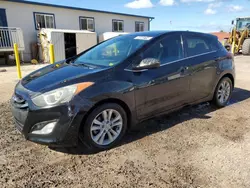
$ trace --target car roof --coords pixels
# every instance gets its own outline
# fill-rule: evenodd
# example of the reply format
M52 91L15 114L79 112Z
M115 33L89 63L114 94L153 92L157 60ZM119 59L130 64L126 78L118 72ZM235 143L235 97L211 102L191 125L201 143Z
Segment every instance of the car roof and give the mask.
M144 36L155 37L169 33L176 33L181 34L188 33L200 35L206 35L212 37L217 37L213 35L212 34L199 32L191 31L174 31L168 30L170 31L152 31L138 32L132 33L127 35L136 36Z

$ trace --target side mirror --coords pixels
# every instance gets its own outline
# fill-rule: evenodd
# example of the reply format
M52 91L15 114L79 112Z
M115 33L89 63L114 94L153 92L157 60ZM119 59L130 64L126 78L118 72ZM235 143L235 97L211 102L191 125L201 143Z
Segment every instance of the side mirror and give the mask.
M234 20L232 20L231 24L234 25Z
M134 70L139 70L148 69L152 69L160 67L160 61L158 59L152 58L145 58L147 59L143 59L140 63L140 64L132 68Z
M228 52L231 52L231 46L230 45L226 45L225 47Z

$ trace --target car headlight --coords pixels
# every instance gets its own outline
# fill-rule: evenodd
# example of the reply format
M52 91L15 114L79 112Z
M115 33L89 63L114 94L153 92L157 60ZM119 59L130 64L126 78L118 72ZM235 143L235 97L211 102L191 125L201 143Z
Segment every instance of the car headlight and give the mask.
M94 82L85 82L83 83L77 84L64 87L53 90L37 96L31 99L33 103L37 106L41 107L52 106L67 102L69 102L73 97L73 96L77 94L88 87L94 84L92 83Z

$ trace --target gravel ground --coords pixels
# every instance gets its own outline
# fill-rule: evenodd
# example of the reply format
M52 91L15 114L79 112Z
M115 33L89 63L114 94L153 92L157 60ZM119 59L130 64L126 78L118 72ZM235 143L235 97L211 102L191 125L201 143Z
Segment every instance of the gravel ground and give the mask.
M12 93L15 81L8 84L0 82L0 88L4 87L6 92L5 97L1 97L0 112L0 183L1 187L130 187L185 187L189 188L198 187L222 187L226 188L237 187L250 187L250 76L250 66L249 57L236 56L237 76L236 87L229 105L222 109L215 109L208 102L196 106L183 109L177 112L150 120L138 125L139 129L127 134L120 146L110 150L94 154L89 153L81 144L78 148L62 149L55 149L35 144L25 140L14 128L9 104L6 100Z
M15 84L19 81L18 80L16 68L15 66L8 66L6 67L0 66L0 102L4 102L9 100L13 92ZM31 72L46 65L47 64L31 65L23 65L22 63L21 67L22 75L23 77L30 73Z

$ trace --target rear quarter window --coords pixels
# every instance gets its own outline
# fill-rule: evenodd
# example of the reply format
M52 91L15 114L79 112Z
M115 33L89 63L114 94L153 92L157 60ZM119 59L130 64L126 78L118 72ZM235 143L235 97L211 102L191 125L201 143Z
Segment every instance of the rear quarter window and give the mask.
M217 50L227 52L227 50L219 40L217 42Z
M186 48L186 53L188 57L202 54L206 53L211 52L218 49L218 47L216 43L214 38L212 37L206 37L191 35L189 36L185 36Z

